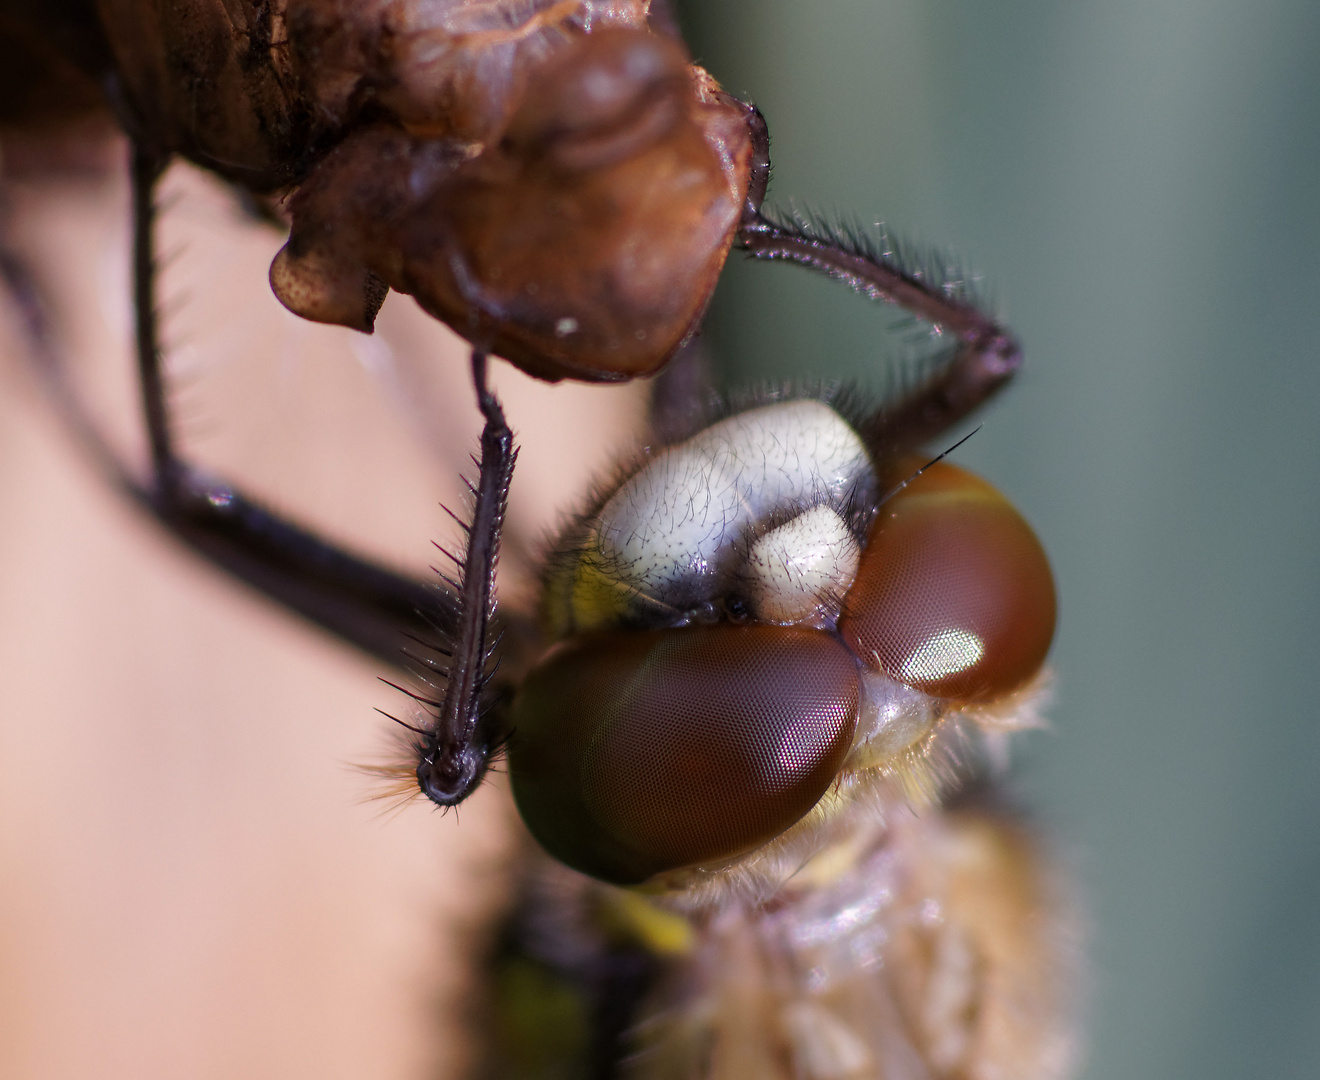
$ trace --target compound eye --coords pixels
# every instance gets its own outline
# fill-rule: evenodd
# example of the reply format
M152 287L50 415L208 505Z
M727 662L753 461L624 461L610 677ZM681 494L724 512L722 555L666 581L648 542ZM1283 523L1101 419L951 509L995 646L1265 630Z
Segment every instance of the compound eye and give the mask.
M893 679L932 695L970 703L987 702L1020 687L1041 669L1052 638L1056 614L1055 590L1046 555L1030 527L999 492L982 480L947 463L936 463L881 508L862 556L856 581L846 597L838 631L864 662Z
M513 704L509 768L515 799L529 830L552 855L577 870L617 884L635 884L661 871L725 860L767 843L806 814L828 788L850 746L858 711L859 679L855 658L831 635L803 627L719 626L579 637L559 646L527 677Z

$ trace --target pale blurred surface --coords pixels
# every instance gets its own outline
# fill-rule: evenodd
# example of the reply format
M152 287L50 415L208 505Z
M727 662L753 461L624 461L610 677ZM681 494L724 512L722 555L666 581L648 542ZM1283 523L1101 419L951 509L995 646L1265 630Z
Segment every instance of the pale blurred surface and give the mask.
M374 782L354 767L387 756L391 732L374 707L400 712L404 699L376 679L392 675L199 563L108 489L61 428L27 367L9 310L0 325L0 984L0 1075L9 1078L412 1078L454 1075L465 1059L465 969L501 899L512 812L498 780L452 816L367 802ZM165 331L183 434L196 458L301 520L420 575L439 560L430 542L458 539L439 503L464 507L458 473L480 432L462 345L398 296L387 303L376 338L306 324L282 311L264 280L279 234L244 221L223 191L183 170L164 181ZM9 186L12 232L55 300L58 330L96 407L130 456L139 450L128 348L126 187L120 172L106 178ZM531 549L617 451L628 448L642 409L639 389L545 388L498 366L496 380L524 450L511 501L511 535ZM513 558L508 566L512 602L528 587Z

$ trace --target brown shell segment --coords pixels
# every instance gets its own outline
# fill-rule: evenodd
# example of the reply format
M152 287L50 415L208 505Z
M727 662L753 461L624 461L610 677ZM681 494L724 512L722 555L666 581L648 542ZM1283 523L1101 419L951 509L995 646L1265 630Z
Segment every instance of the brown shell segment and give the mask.
M471 340L537 377L611 381L657 371L699 322L727 254L746 199L750 138L744 110L712 92L693 72L681 44L642 30L606 29L572 39L528 75L525 90L500 138L483 147L419 138L393 124L364 129L347 138L318 165L292 202L293 233L272 269L272 283L281 300L304 317L368 329L375 314L367 290L372 276L416 298L423 308Z
M509 767L515 799L528 828L552 855L576 869L616 884L637 883L663 870L723 861L766 843L804 816L826 791L850 745L857 717L859 688L857 662L833 636L811 629L727 625L581 637L556 647L528 677L513 704Z
M646 0L456 0L444 3L387 0L95 0L125 110L155 152L182 154L258 194L298 188L289 202L292 234L271 267L271 286L289 310L310 319L369 331L388 287L406 293L472 343L541 378L616 381L657 372L693 331L704 313L747 203L752 149L748 109L721 93L676 39L649 30Z
M1052 638L1057 614L1053 578L1043 548L1028 524L996 489L968 472L941 461L929 469L882 506L871 529L855 583L846 597L838 631L865 663L900 682L930 694L965 702L986 702L1017 689L1041 669Z

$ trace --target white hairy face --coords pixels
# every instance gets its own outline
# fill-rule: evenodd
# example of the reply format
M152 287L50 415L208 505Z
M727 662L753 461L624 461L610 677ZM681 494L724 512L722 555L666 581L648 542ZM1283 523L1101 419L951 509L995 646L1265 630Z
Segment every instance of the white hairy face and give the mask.
M874 487L874 469L857 433L835 410L819 400L778 402L727 417L680 444L662 450L620 486L591 521L582 549L578 577L584 582L608 581L613 612L623 609L662 617L736 598L762 621L782 623L821 622L850 585L857 568L858 541L847 521L851 506Z

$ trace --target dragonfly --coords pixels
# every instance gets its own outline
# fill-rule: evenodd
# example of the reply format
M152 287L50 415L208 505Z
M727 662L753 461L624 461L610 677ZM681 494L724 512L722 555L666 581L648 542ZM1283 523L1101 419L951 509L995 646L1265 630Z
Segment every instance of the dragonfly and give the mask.
M412 628L419 716L400 722L413 733L411 772L439 805L462 803L503 751L523 820L556 862L535 857L491 962L490 1075L1064 1076L1069 1058L1046 885L1027 830L984 795L905 821L902 808L943 805L1009 731L1034 724L1055 609L1048 567L1030 531L990 486L947 464L913 456L1001 388L1021 360L1016 341L937 267L914 264L887 241L761 212L769 150L759 116L622 28L573 25L574 63L555 56L532 77L531 112L552 113L555 83L598 52L596 79L632 64L657 81L637 132L567 133L569 164L629 154L695 79L699 104L721 115L719 180L738 174L712 258L678 257L701 282L678 313L627 315L633 341L589 324L599 298L579 308L556 296L551 321L511 310L472 276L488 237L443 238L461 252L419 264L411 222L390 238L357 221L336 230L334 214L373 213L389 195L377 182L398 162L414 180L437 117L345 135L310 166L274 160L256 180L251 163L174 132L167 145L257 192L301 178L289 240L270 269L276 295L302 316L367 330L387 286L406 292L472 342L471 368L484 423L467 547L446 589L420 588L282 521L232 487L199 481L173 451L155 327L153 197L163 152L138 133L133 158L137 332L155 480L136 494L168 526L214 560L363 647L397 657L399 627ZM561 538L547 572L540 636L559 645L494 672L494 572L515 453L500 403L487 385L487 355L505 356L535 376L611 379L652 371L689 337L730 243L758 256L802 262L875 299L903 305L957 345L895 398L869 408L827 395L690 406L687 430L662 432ZM444 131L439 204L472 199L461 216L505 223L509 206L490 193L513 166L469 147L459 156ZM518 298L562 282L525 250L511 260ZM489 39L515 51L558 16L547 6ZM536 116L513 120L500 151L545 143ZM39 302L15 265L10 281L40 341ZM137 90L136 100L166 103L145 130L170 130L168 96ZM675 692L697 711L697 728L672 720ZM889 565L916 558L917 585L895 582ZM336 27L318 26L310 39L333 53ZM660 699L619 705L620 685ZM575 713L603 714L585 731Z

